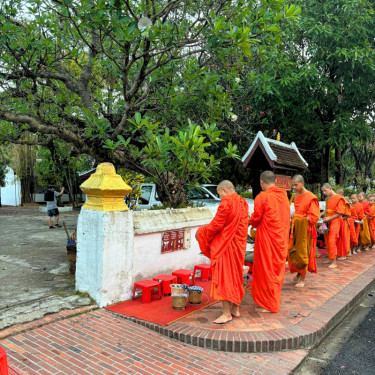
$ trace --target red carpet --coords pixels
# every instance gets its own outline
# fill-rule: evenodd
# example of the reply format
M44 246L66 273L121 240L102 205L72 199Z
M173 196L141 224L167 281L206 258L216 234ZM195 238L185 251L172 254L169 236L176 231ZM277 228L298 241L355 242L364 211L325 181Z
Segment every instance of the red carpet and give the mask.
M196 285L204 288L202 299L202 304L198 305L192 305L188 303L185 311L176 311L172 309L172 296L163 296L160 300L156 292L153 294L151 303L141 304L141 297L139 297L134 300L129 300L113 305L106 307L106 309L126 316L133 317L146 321L161 325L168 325L196 311L204 308L217 302L216 300L210 298L211 281L205 282L201 282L200 280L196 280L195 286Z

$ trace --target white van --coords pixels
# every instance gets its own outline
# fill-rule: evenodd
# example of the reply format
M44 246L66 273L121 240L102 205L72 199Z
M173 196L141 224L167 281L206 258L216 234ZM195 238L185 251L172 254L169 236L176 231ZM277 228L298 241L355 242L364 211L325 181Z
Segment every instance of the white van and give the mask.
M196 186L191 189L187 191L187 200L197 206L210 206L219 205L221 201L220 198L211 193L211 192L202 186ZM156 185L152 183L146 183L141 186L142 193L142 197L138 199L137 210L149 209L156 206L161 206L162 204L158 197L156 189Z

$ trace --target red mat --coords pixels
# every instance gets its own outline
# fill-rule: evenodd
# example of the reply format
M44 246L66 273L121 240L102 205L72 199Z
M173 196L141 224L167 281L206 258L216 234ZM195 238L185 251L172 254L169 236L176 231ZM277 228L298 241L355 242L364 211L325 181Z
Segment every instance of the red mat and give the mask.
M176 311L172 309L172 296L163 296L160 300L156 292L153 294L151 303L142 304L140 296L134 300L129 300L113 305L106 307L106 309L126 316L133 317L146 321L161 325L168 325L182 318L217 302L217 301L209 297L210 295L211 281L205 282L198 280L197 279L195 285L205 288L202 295L202 304L198 305L192 305L188 303L185 311Z

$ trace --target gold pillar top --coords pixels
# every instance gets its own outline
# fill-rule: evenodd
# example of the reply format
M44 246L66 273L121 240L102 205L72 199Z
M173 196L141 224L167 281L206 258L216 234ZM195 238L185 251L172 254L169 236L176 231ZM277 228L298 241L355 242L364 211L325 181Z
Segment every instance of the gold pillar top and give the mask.
M103 211L121 211L128 210L127 206L124 202L124 197L131 192L132 189L125 183L121 176L116 173L114 166L110 163L102 163L97 166L96 172L89 177L84 183L80 185L81 190L87 195L87 201L82 208Z

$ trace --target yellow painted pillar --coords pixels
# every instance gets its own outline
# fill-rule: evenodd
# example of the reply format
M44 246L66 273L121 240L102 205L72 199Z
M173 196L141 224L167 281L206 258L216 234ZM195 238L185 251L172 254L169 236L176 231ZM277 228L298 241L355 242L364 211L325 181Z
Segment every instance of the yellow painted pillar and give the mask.
M87 195L87 201L83 206L83 208L101 211L124 211L129 209L124 202L124 197L132 191L132 190L124 181L121 176L116 173L114 166L110 163L103 163L97 166L96 172L89 177L80 187L83 192Z

